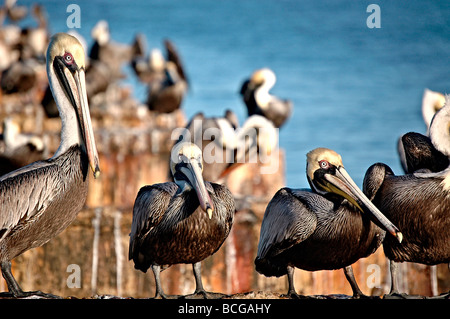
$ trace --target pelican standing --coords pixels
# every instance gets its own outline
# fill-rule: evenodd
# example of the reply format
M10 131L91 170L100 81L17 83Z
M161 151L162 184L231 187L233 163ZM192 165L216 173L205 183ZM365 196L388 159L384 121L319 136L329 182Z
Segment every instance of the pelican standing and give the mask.
M396 177L388 165L377 163L368 168L364 180L364 187L371 190L370 192L374 198L373 202L387 217L401 229L405 236L405 240L400 245L387 236L383 243L383 248L386 256L390 259L391 277L391 288L390 295L399 293L397 285L397 263L406 261L431 265L443 263L450 263L450 168L437 172L415 173ZM450 99L447 95L445 105L435 114L430 127L430 138L435 148L445 156L450 156L450 138L448 129L450 122Z
M398 241L402 241L402 234L370 201L357 186L345 170L340 155L330 149L318 148L307 154L307 177L312 190L283 188L276 193L267 206L262 222L255 266L257 271L266 276L277 276L288 275L289 290L288 295L297 296L293 282L294 267L310 271L339 269L344 267L344 272L352 288L355 298L363 295L358 286L354 277L351 265L359 259L370 255L379 247L387 231Z
M242 84L240 92L244 102L247 105L248 117L255 114L264 116L274 123L275 127L280 128L292 114L293 106L291 100L283 100L269 93L269 90L276 84L276 77L274 72L268 68L264 68L254 72L251 77Z
M219 249L227 237L232 226L235 210L234 198L231 193L225 186L213 183L204 182L202 175L202 154L200 149L194 144L187 142L180 142L172 148L170 168L175 181L147 186L140 189L134 204L129 250L129 259L134 261L135 268L145 272L151 267L155 277L156 289L155 297L167 298L162 289L160 278L161 267L182 263L192 264L196 283L196 289L194 295L202 295L207 298L209 294L204 290L201 278L201 261L213 254Z
M100 174L98 156L91 123L87 100L84 78L85 52L79 42L73 37L63 33L59 33L53 36L47 50L47 72L50 85L58 107L62 123L60 145L53 157L47 160L36 162L0 177L0 266L9 291L15 297L22 297L35 294L45 296L50 295L40 292L24 292L14 278L11 271L11 260L29 249L43 245L68 227L83 207L88 191L88 170L90 165L95 178Z
M148 86L148 94L146 102L150 110L161 113L170 113L180 108L185 95L189 87L189 82L180 56L173 43L169 40L165 38L164 43L166 51L166 58L159 49L153 49L147 59L141 56L137 56L132 62L132 67L139 80Z

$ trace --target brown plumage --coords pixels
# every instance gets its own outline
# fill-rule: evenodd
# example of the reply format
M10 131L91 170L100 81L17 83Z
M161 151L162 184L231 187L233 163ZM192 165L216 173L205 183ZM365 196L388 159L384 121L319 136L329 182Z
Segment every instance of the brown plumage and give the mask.
M392 260L417 262L429 265L450 262L450 202L447 198L449 190L443 189L445 174L433 173L419 173L400 176L395 176L390 168L386 164L376 163L369 168L364 179L365 189L372 187L375 191L374 202L392 222L397 224L405 236L405 240L399 244L389 238L385 239L383 246L387 257ZM373 180L381 180L381 185Z
M405 261L433 265L450 262L450 167L438 172L415 173L399 176L395 176L392 170L387 165L380 163L376 163L369 168L364 179L364 187L373 199L374 204L394 223L400 228L406 239L400 245L387 236L383 243L383 248L386 255L391 261L391 275L392 279L391 294L398 293L397 282L396 263ZM448 128L450 121L450 101L447 95L445 105L438 111L431 122L430 131L431 141L436 150L446 156L450 156L450 138Z
M230 192L225 186L213 183L203 182L201 175L201 150L192 143L178 143L172 150L171 167L175 182L170 182L143 187L139 191L134 205L132 227L130 235L129 256L135 263L135 268L145 272L151 267L155 276L156 286L156 297L166 298L159 279L161 267L182 263L193 264L196 281L196 289L195 294L202 294L207 297L201 281L200 266L201 261L213 254L219 249L229 234L233 221L235 210L234 198ZM180 159L178 163L173 162Z
M81 199L87 197L88 185L88 163L86 154L78 145L74 145L59 157L34 163L5 175L0 178L1 204L3 208L0 217L0 240L2 247L0 254L0 261L12 259L29 249L43 245L66 228L74 219L85 203ZM54 189L64 189L64 192L55 192Z
M376 163L369 168L364 179L365 189L372 189L375 205L395 224L399 227L406 238L400 245L387 236L383 243L384 254L391 260L391 275L392 279L391 294L398 293L397 282L396 262L413 262L431 265L450 262L450 204L449 189L443 187L447 185L445 181L449 173L448 169L442 172L434 173L418 173L399 176L395 176L392 171L386 164Z
M437 150L433 145L429 137L415 132L410 132L401 136L398 142L398 150L402 167L405 173L413 173L418 171L423 172L429 171L430 172L438 172L446 169L449 165L449 158Z
M52 158L44 161L39 161L4 175L0 179L0 264L3 276L8 286L9 293L16 297L24 297L35 294L47 297L53 296L40 292L23 292L11 273L11 260L29 249L43 245L61 232L74 220L84 204L88 189L88 169L90 165L96 178L99 174L98 157L91 126L84 81L84 52L80 43L74 37L61 33L53 37L47 52L47 69L50 84L61 115L62 125L60 146Z
M288 294L296 296L293 280L294 267L310 271L323 270L330 270L343 268L352 288L355 297L362 295L353 276L351 265L359 259L369 256L379 247L387 230L401 241L402 236L398 229L377 210L358 188L344 169L340 156L332 150L319 148L308 153L307 172L308 180L313 190L282 188L274 196L268 205L262 223L257 255L255 260L256 270L266 276L280 276L288 274L289 288ZM374 224L374 222L380 225L383 229Z
M170 113L180 108L186 92L187 92L188 86L187 81L178 73L176 64L171 61L165 62L164 74L163 78L152 81L148 86L148 97L146 102L150 110L162 113Z
M145 83L148 87L148 94L146 102L150 110L161 113L170 113L180 108L185 95L189 87L189 82L179 54L171 40L165 39L164 44L166 51L166 58L159 49L153 49L148 57L144 57L143 54L136 55L131 64L133 70L141 82Z

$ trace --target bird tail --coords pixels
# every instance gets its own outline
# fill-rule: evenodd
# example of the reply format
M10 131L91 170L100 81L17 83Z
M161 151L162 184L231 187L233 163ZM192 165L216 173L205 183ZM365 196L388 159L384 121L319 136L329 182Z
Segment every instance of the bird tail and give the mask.
M140 252L140 239L138 238L134 238L130 240L129 251L129 260L133 260L134 262L134 268L143 272L146 273L148 269L151 265L151 261L146 258L146 256Z
M270 277L274 276L279 277L287 274L287 265L285 264L275 263L269 259L256 257L255 262L255 268L257 272L268 277Z

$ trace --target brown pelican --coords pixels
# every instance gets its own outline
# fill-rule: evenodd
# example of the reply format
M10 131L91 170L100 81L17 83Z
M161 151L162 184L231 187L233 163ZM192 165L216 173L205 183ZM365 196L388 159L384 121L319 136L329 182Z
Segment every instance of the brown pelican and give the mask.
M96 61L100 61L105 64L110 69L113 79L123 78L124 76L121 69L123 64L131 62L135 55L136 48L134 44L130 45L116 42L111 40L111 36L108 23L104 20L100 20L93 28L91 31L91 35L94 40L94 43L89 52L89 57L91 62Z
M205 292L201 279L201 261L213 254L219 249L229 234L233 222L235 207L233 196L225 186L213 183L204 182L202 175L202 154L200 149L194 144L187 142L179 142L173 148L171 154L171 161L170 165L175 183L170 182L145 186L139 190L133 209L132 229L130 234L129 257L135 264L135 268L145 272L151 267L155 277L156 287L155 297L167 298L163 291L160 280L161 267L182 263L192 263L196 284L196 289L194 295L202 295L207 298L209 294Z
M399 243L402 239L402 234L370 201L357 186L345 170L340 155L330 149L317 148L307 154L307 177L312 190L283 188L276 193L267 206L262 223L255 265L258 272L266 276L277 276L288 275L289 288L288 295L297 296L293 282L294 266L309 271L343 269L352 289L355 297L363 295L354 278L351 265L359 259L374 253L381 243L387 230Z
M364 179L364 188L369 189L375 205L394 223L400 228L405 236L405 240L399 245L389 237L384 240L383 247L385 254L391 261L391 275L392 281L391 294L398 293L397 282L397 262L412 262L433 265L450 262L450 177L450 168L437 172L416 173L399 176L395 176L391 169L386 165L381 163L376 163L369 168ZM430 127L430 137L435 148L446 156L450 156L450 143L448 127L450 120L450 108L449 99L447 96L445 105L434 117Z
M47 160L36 162L0 177L0 266L10 294L16 297L28 296L35 294L49 296L41 292L23 292L11 273L11 260L29 249L43 245L61 232L74 220L84 204L88 190L88 167L92 167L94 178L99 176L99 164L88 107L84 78L85 54L79 42L72 36L63 33L59 33L53 36L47 50L47 74L59 111L62 123L60 145L53 157Z
M86 71L86 84L88 97L92 98L95 94L106 91L110 84L126 77L122 70L123 65L130 63L139 49L136 46L136 42L130 45L116 42L111 39L111 35L108 23L104 20L100 20L91 31L91 36L95 40L89 52L89 66Z
M36 67L36 61L32 59L21 59L13 63L6 69L1 73L1 77L0 84L3 94L23 93L27 92L34 88L36 84L37 80Z
M178 72L176 66L172 61L166 62L164 70L165 76L162 81L152 81L147 88L149 89L147 101L146 102L150 110L161 113L170 113L180 108L183 99L188 87L186 82Z
M48 42L48 38L46 24L44 17L43 9L38 5L33 5L33 14L38 22L38 26L34 28L30 27L24 28L20 30L20 36L13 48L18 56L18 60L11 63L8 67L4 69L1 75L1 87L3 92L7 94L27 92L39 85L38 76L44 67L45 56L45 52ZM7 56L6 59L8 60L11 58Z
M159 81L165 78L165 67L166 61L170 61L175 64L179 77L183 79L188 83L188 81L181 58L174 44L168 39L163 40L166 52L166 57L164 57L162 51L156 48L152 49L148 57L144 57L143 51L145 51L144 39L142 35L137 35L135 41L137 48L139 48L139 52L132 61L131 66L141 82L148 84L154 81Z
M5 0L3 9L1 10L5 10L7 16L11 22L16 23L21 20L25 18L28 13L28 11L27 7L23 6L16 6L17 0Z
M45 63L45 56L46 50L49 40L47 19L45 9L41 5L37 4L32 4L32 12L33 16L37 23L37 27L27 27L22 29L21 34L21 40L19 46L21 52L22 58L31 58L36 59L40 62Z
M3 132L0 136L0 140L4 143L0 143L0 176L36 161L46 159L47 151L43 139L37 135L20 133L19 130L19 125L11 118L9 117L4 119L3 124Z
M240 92L244 102L246 104L249 116L256 114L264 116L274 123L275 127L280 128L291 115L293 107L292 102L288 100L282 100L270 94L269 91L276 83L276 77L273 71L268 68L264 68L254 72L251 77L242 84Z
M203 157L203 175L206 180L221 183L223 178L236 168L245 163L253 162L257 162L257 156L269 156L278 148L278 132L271 121L260 115L255 115L248 117L240 128L236 114L230 110L226 110L224 117L206 117L200 112L193 116L186 127L187 131L183 131L183 134L189 133L189 137L184 135L178 140L185 139L196 144L202 149Z
M164 44L166 51L166 59L158 48L151 50L149 57L146 59L141 56L137 56L132 62L132 67L135 73L138 77L140 81L148 85L148 95L146 103L150 110L162 113L170 113L180 108L181 104L189 86L189 82L186 75L180 56L171 40L165 39Z

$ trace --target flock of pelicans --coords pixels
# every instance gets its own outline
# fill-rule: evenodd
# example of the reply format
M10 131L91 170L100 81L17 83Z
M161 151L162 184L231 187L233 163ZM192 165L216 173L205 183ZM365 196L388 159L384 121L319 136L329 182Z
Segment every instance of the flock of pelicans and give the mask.
M343 268L355 297L363 296L353 275L352 263L373 253L381 244L391 263L392 293L399 293L396 284L396 263L408 261L431 265L450 262L450 171L447 167L450 154L450 98L434 109L427 136L414 133L405 134L399 141L399 151L404 164L406 175L396 176L386 164L377 163L368 168L361 191L346 171L340 155L330 149L316 148L307 154L307 179L312 189L282 188L273 196L266 209L262 223L255 265L257 271L266 276L287 276L289 284L288 296L297 296L293 279L294 267L311 271ZM91 171L95 179L100 175L100 165L89 113L85 53L78 39L66 33L58 33L52 37L47 50L46 61L49 85L62 122L60 146L50 159L35 162L0 177L0 266L9 291L7 295L17 297L36 295L47 297L57 297L40 291L23 291L11 273L11 260L30 249L44 244L59 234L72 223L83 206L88 192L88 176ZM168 266L181 263L192 264L196 283L195 296L211 297L215 295L204 290L201 277L201 262L219 249L230 233L236 208L234 198L226 186L216 183L220 176L216 175L217 168L208 173L202 159L202 149L195 144L182 140L174 145L170 159L170 169L174 181L141 187L137 195L134 206L129 248L129 259L134 261L135 268L145 272L150 268L154 274L156 286L156 297L169 298L162 289L160 272ZM274 73L267 69L256 71L242 87L241 93L249 109L249 115L261 116L275 127L281 127L292 111L292 104L272 96L268 92L275 82ZM163 68L168 82L175 83L182 73L176 63ZM173 94L166 94L151 108L166 108L178 101ZM142 77L151 76L137 61L136 66ZM182 75L185 83L174 90L178 92L185 90L187 79Z

